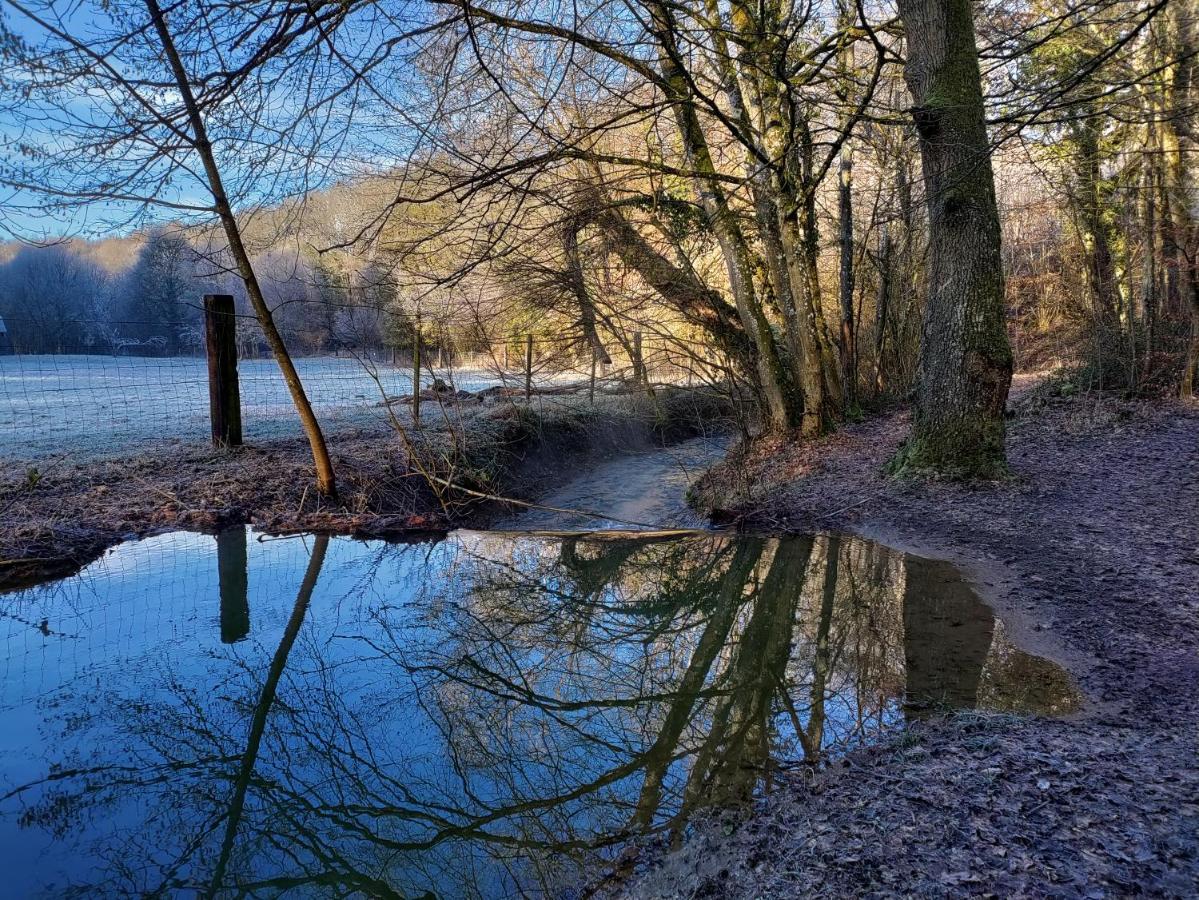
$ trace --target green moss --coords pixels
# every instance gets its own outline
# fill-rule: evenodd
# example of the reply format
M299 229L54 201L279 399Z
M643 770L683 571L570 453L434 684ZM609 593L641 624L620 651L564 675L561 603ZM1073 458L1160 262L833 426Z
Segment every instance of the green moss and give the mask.
M886 466L886 472L893 477L919 477L932 475L962 480L995 480L1010 477L1004 447L1005 428L1002 421L963 416L951 422L939 423L936 429L916 429Z

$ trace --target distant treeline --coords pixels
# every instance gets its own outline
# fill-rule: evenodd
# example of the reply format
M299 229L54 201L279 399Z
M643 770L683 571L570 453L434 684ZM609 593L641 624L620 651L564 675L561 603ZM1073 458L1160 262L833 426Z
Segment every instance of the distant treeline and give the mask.
M202 297L210 292L232 294L243 317L238 324L242 352L249 357L265 350L259 327L248 306L240 278L222 269L219 261L198 252L182 231L163 229L150 232L129 266L106 268L76 243L21 248L0 267L0 308L14 352L28 354L90 353L147 356L177 356L204 352ZM348 347L372 350L411 344L411 326L399 310L394 283L387 273L363 266L352 272L340 271L299 252L272 251L258 255L254 263L282 334L295 353L325 353Z

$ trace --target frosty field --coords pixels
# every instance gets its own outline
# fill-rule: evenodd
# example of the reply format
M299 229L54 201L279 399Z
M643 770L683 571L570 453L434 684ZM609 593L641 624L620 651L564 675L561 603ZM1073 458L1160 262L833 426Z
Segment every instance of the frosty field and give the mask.
M129 454L162 443L195 443L209 440L207 369L204 358L152 358L82 355L0 356L0 459L34 461L57 455L83 459ZM295 363L320 420L328 430L382 424L386 419L379 387L361 362L352 358L298 358ZM244 435L247 442L300 435L300 426L274 360L257 359L238 362ZM388 396L411 394L411 371L380 362L375 369ZM465 369L453 372L455 386L473 391L501 381L496 373Z

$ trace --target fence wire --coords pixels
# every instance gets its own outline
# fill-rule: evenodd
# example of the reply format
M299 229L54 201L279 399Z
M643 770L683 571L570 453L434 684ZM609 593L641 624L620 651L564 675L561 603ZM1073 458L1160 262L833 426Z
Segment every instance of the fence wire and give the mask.
M192 349L185 355L153 355L158 345L61 339L36 345L38 350L52 345L57 352L26 353L22 344L0 343L0 460L34 462L63 455L73 460L132 455L172 445L204 445L210 436L208 369L202 349ZM607 363L592 346L576 338L518 336L461 350L449 342L425 341L421 349L420 384L427 410L429 400L462 403L533 402L539 404L594 402L605 396L651 390L659 386L714 384L724 380L725 368L706 348L665 335L630 335L606 343ZM293 358L304 388L324 429L331 434L353 429L386 429L393 413L410 423L415 376L413 346L391 347L349 345ZM301 433L295 407L275 361L256 343L239 340L239 387L245 441L252 443L299 437ZM98 323L82 323L85 327L61 328L61 334L91 334ZM26 335L33 323L8 321ZM143 323L105 323L105 327L129 327Z

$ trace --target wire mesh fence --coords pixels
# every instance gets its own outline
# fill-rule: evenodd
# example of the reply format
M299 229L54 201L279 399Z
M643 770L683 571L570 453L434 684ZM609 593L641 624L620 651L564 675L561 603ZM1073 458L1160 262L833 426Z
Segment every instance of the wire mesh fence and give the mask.
M0 460L29 462L64 455L77 460L135 454L170 444L204 444L210 434L209 371L202 344L194 340L169 348L159 342L96 341L93 336L101 323L74 322L51 341L0 344ZM702 346L665 334L628 333L598 346L575 337L513 335L498 341L474 341L465 349L442 337L425 337L419 351L419 382L425 411L430 404L591 403L606 396L653 390L658 386L716 383L725 376L724 366ZM349 429L385 429L395 415L410 423L422 404L413 404L417 359L414 345L389 346L381 341L370 344L345 343L294 357L306 393L324 429L332 434ZM294 404L276 362L259 342L238 339L238 376L245 441L259 442L298 437L301 433ZM126 330L145 323L103 322L104 328ZM8 321L26 335L36 323Z

